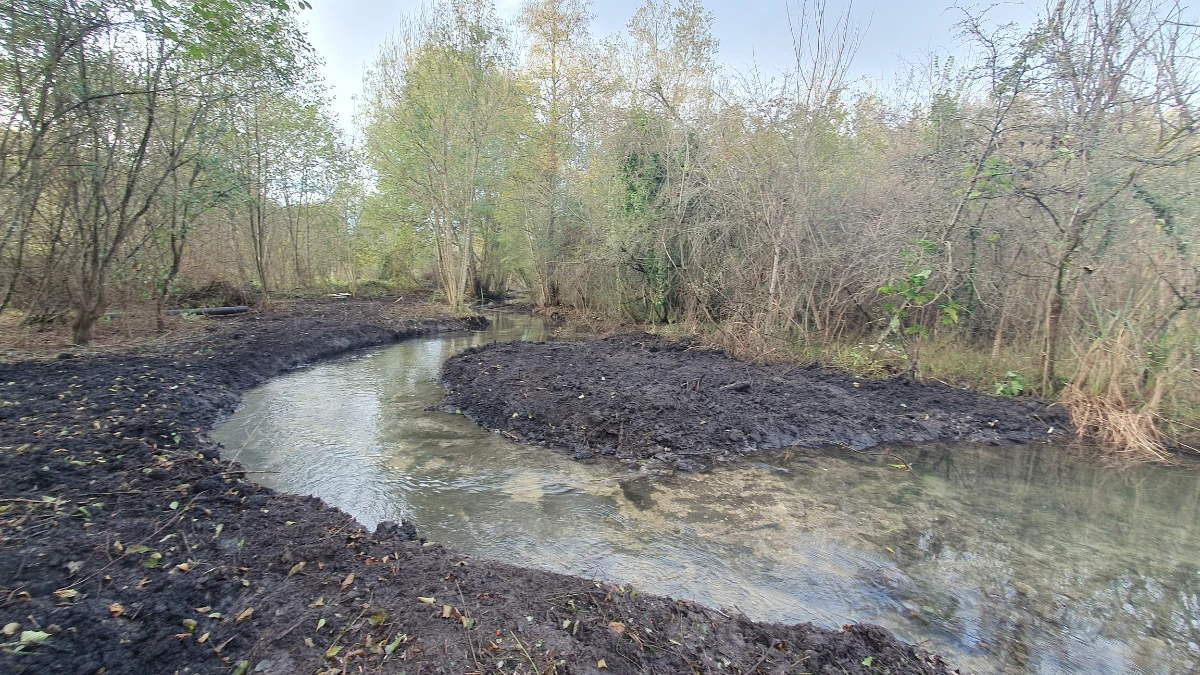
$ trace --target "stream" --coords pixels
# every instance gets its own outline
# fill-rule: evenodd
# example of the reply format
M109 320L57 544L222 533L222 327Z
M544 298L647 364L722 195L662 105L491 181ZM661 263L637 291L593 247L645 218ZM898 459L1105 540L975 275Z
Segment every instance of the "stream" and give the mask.
M1075 450L1044 445L990 447L942 443L891 449L911 465L910 471L893 456L837 450L768 451L727 469L650 480L634 466L610 460L577 463L561 452L512 442L457 415L425 410L442 399L439 369L445 358L470 346L497 341L548 339L548 327L534 317L494 311L487 331L437 335L361 352L278 377L247 393L235 414L210 434L264 484L288 493L315 495L372 528L381 521L413 520L420 535L473 556L632 585L644 592L689 599L770 622L811 622L831 628L854 622L876 623L943 656L968 673L1185 673L1200 670L1200 472L1193 467L1143 466L1114 470Z

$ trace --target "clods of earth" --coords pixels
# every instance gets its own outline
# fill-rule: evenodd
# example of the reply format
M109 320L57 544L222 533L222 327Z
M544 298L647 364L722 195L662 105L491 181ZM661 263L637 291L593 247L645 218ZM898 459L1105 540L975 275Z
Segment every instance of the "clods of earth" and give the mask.
M280 373L336 354L423 333L470 328L475 320L450 316L432 305L411 301L294 302L271 312L207 320L198 337L100 354L82 351L0 365L0 671L15 673L579 673L950 673L940 659L867 624L832 630L805 624L787 626L759 623L681 600L643 595L624 586L473 559L421 538L410 525L383 524L372 532L313 498L281 494L256 484L254 475L226 460L204 432L234 408L242 391ZM574 393L597 399L601 388Z
M524 441L568 449L577 460L607 454L628 460L654 460L692 471L763 448L843 446L855 450L945 440L996 443L1024 443L1059 438L1068 432L1071 420L1062 408L1033 400L988 396L938 383L920 383L907 378L867 379L815 366L755 365L688 342L641 334L571 342L489 344L451 356L443 368L444 410L465 414L481 425Z

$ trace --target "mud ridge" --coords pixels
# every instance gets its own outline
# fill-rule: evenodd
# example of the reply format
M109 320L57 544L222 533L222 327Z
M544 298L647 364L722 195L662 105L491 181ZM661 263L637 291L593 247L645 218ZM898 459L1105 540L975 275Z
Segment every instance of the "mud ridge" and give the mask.
M0 671L19 673L555 673L793 672L948 673L942 661L872 625L839 630L755 623L683 601L642 595L621 586L468 558L452 550L420 540L410 525L381 524L373 533L314 498L283 495L260 486L238 465L223 461L204 431L234 408L241 391L279 373L349 350L430 332L469 328L472 323L420 302L293 303L274 311L212 320L202 338L124 353L92 354L0 364Z
M998 444L1040 441L1067 434L1071 425L1064 410L1035 400L988 396L938 383L919 383L907 378L866 379L814 366L806 367L751 364L693 344L642 334L563 343L508 343L480 346L450 358L443 367L444 409L465 414L478 423L527 441L568 449L578 460L601 454L631 460L651 458L674 464L677 469L694 470L756 450L797 446L811 448L836 445L862 451L881 446L905 445L938 440L957 440Z

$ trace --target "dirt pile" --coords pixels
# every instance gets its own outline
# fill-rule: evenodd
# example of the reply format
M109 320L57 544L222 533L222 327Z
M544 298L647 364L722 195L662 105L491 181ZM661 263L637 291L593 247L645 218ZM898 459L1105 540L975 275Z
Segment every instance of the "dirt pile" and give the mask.
M223 461L203 431L234 407L240 391L288 369L350 349L469 324L421 303L332 302L287 304L277 312L208 320L203 337L132 353L91 354L0 364L0 671L18 673L278 673L317 672L502 673L587 673L610 672L788 672L946 673L940 661L870 625L831 631L813 627L757 624L685 602L636 594L627 589L556 574L467 559L451 550L417 540L411 527L383 524L373 533L363 531L350 517L311 498L282 495L257 485L237 466Z
M910 444L942 439L1000 443L1025 443L1067 433L1070 420L1064 411L1040 402L987 396L935 383L919 383L903 378L883 380L856 379L845 373L810 367L762 366L739 361L722 353L647 335L626 335L599 340L564 343L505 343L471 349L448 360L443 371L446 410L464 413L483 426L509 433L523 440L567 448L579 459L601 454L627 458L657 458L689 471L700 468L711 457L729 457L759 449L839 445L862 451L883 444Z

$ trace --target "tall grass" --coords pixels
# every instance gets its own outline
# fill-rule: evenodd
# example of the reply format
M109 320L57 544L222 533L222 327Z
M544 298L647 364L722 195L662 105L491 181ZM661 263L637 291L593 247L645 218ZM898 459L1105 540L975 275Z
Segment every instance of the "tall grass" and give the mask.
M1102 312L1093 306L1095 331L1080 351L1075 374L1062 391L1061 401L1071 415L1080 436L1100 441L1118 453L1139 459L1164 460L1169 447L1190 448L1189 439L1195 435L1195 417L1200 399L1195 364L1197 333L1194 319L1182 312L1163 322L1161 312L1144 312L1150 298L1140 298L1119 309Z

